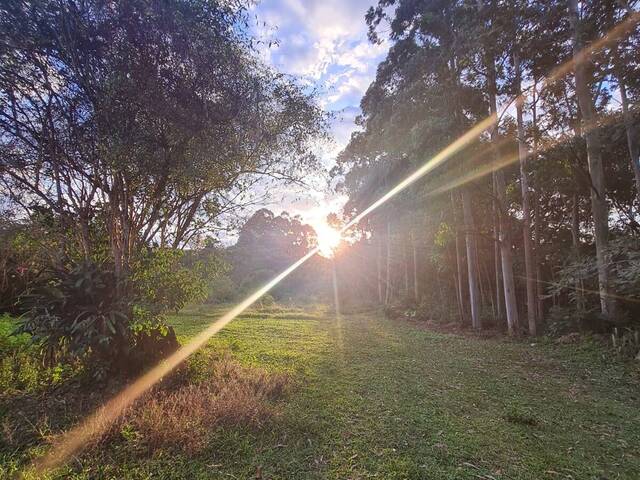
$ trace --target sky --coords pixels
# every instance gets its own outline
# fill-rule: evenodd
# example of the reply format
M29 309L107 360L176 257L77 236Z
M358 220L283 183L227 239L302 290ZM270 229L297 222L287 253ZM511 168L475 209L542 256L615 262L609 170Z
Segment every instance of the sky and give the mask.
M294 75L308 88L316 88L319 93L318 101L324 109L335 114L331 129L333 142L319 148L319 154L327 171L334 165L336 155L343 149L355 127L354 120L360 112L359 103L370 83L374 80L377 66L384 58L388 49L388 44L374 45L368 41L364 16L368 8L375 4L377 0L262 0L255 8L259 36L266 40L277 38L277 44L262 50L265 61L281 72ZM311 226L322 224L327 214L331 212L339 212L347 198L329 190L326 177L320 175L310 180L314 188L302 190L291 187L278 189L266 206L278 214L285 210L294 215L299 214Z

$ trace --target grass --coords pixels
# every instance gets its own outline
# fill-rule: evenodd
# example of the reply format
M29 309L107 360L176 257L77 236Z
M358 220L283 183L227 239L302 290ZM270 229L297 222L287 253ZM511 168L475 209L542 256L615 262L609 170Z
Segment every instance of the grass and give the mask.
M125 430L121 439L77 459L54 475L59 478L294 479L640 479L640 385L637 365L619 363L589 344L559 345L544 341L531 343L457 336L429 331L415 324L386 320L377 311L346 315L338 321L322 309L290 309L274 307L250 312L230 324L195 359L196 364L212 354L228 353L245 367L256 367L289 377L293 385L288 394L278 401L279 414L258 428L232 424L216 425L203 448L191 453L179 448L160 448L149 454L133 455L129 444L140 432ZM175 315L172 321L181 340L186 340L214 319L220 311L199 309ZM44 447L35 444L28 450L4 455L6 464L18 464Z

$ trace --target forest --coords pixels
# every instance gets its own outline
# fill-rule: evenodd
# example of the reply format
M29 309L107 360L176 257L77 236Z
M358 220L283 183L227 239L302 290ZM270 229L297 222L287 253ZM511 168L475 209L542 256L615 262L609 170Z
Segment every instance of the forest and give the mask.
M537 335L548 329L558 333L580 330L611 332L614 327L637 329L637 239L640 178L637 101L639 82L636 12L627 2L567 2L479 2L474 9L465 2L399 2L393 17L387 11L395 2L381 2L366 15L370 41L379 43L383 29L394 43L362 100L361 131L356 131L331 172L350 198L342 214L347 220L368 206L408 174L483 121L489 125L443 162L435 165L428 177L397 195L359 224L364 235L358 245L368 257L369 296L386 305L407 303L419 306L418 315L458 321L478 329L496 325L514 335ZM362 271L366 267L345 265L346 270ZM591 50L586 58L581 55L584 48Z
M355 0L351 2L262 0L10 0L0 3L0 478L147 478L632 479L640 477L640 145L640 3L634 0ZM360 105L346 108L336 99L348 91ZM348 108L357 111L353 121L342 118ZM353 14L357 25L339 17Z

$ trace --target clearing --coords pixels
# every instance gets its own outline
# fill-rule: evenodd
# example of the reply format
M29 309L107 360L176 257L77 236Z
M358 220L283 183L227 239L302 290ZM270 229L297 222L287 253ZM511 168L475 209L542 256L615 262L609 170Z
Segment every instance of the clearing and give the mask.
M419 325L385 319L377 310L352 313L337 319L322 306L302 309L278 307L247 312L210 341L209 351L227 350L242 364L290 374L294 387L277 403L279 414L259 428L227 427L214 429L206 448L195 456L160 449L151 455L136 455L124 440L97 453L86 454L56 474L65 478L82 478L333 479L640 479L640 395L637 366L616 362L591 345L556 345L546 341L535 343L460 336L429 331ZM171 318L182 341L189 338L213 320L220 311L201 309ZM0 459L16 462L16 455L5 451Z

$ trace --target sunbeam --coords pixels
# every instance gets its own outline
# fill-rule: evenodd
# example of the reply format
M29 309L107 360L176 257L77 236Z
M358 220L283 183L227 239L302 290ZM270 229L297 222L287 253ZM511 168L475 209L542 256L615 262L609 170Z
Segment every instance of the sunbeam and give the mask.
M99 409L78 425L60 436L46 455L36 460L34 466L37 474L61 465L80 451L91 437L103 433L116 418L129 406L154 385L200 348L214 335L248 308L281 281L316 254L320 252L320 248L316 247L211 324L194 338L124 389ZM479 122L387 192L352 219L338 232L338 242L345 232L398 194L435 169L440 166L496 125L498 117L494 114ZM630 32L640 19L640 13L635 12L615 27L606 35L591 44L568 61L554 69L543 82L543 88L558 80L575 68L576 64L588 60L591 56ZM516 161L518 156L506 156L434 190L430 194L441 193L445 189L454 188ZM336 314L339 320L340 314L336 274L334 269L334 287Z

